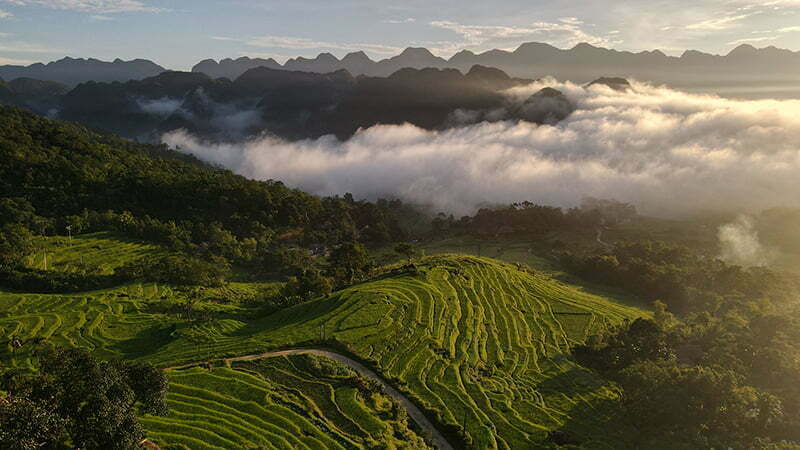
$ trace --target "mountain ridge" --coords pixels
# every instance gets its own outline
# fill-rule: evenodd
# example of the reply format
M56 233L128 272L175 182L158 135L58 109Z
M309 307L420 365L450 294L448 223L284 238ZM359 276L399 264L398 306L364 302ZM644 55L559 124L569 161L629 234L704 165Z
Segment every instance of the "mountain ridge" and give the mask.
M68 56L61 59L47 63L35 63L27 66L17 65L6 65L0 66L0 78L10 81L19 78L28 78L59 83L71 86L90 81L103 82L126 81L151 77L167 71L165 68L149 60L139 58L126 61L117 58L113 61L104 61L94 58L73 58Z
M800 75L800 52L770 46L759 48L747 43L740 44L723 55L688 49L678 56L671 56L658 49L637 52L600 47L583 42L565 50L543 42L525 42L512 51L495 49L478 52L464 49L447 58L438 57L425 47L408 47L399 54L379 60L372 59L363 51L353 51L340 58L328 52L323 52L313 58L301 57L290 58L283 65L274 59L243 56L237 58L205 59L194 65L190 71L204 73L212 78L227 78L233 81L250 69L264 67L272 69L319 73L330 73L345 69L354 76L362 75L386 77L404 68L454 68L465 72L475 65L498 68L513 77L538 78L548 76L580 82L589 82L599 74L615 77L639 78L655 82L675 83L718 81L723 74L728 80L796 80ZM29 78L75 86L88 81L105 82L139 80L157 75L170 70L146 59L104 61L94 58L79 58L65 57L56 61L27 65L0 65L0 77L8 82L18 78Z
M580 43L569 49L562 49L542 42L526 42L512 51L494 49L476 53L465 48L447 59L436 56L425 48L408 47L399 54L385 59L373 60L362 52L352 52L340 59L326 51L314 58L297 57L287 60L285 64L279 64L273 59L261 61L270 68L322 73L345 69L354 75L387 76L402 68L453 68L466 71L475 65L494 67L516 77L538 77L549 76L581 82L591 81L597 73L613 76L641 78L657 82L713 80L724 74L747 79L797 78L800 70L800 53L772 46L757 48L749 44L741 44L724 55L713 54L696 50L686 50L679 56L671 56L658 49L635 52L598 47L587 43ZM247 59L245 64L240 59L234 60L229 58L218 61L206 59L193 67L192 71L204 72L212 76L223 73L227 78L234 79L251 68L257 59Z

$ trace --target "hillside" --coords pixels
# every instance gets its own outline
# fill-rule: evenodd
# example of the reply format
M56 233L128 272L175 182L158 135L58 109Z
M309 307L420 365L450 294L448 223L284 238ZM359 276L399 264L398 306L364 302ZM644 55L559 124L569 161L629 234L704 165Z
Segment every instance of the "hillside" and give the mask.
M441 422L458 429L466 424L469 442L482 449L482 442L496 442L500 448L517 448L544 443L548 431L567 426L583 440L596 439L591 420L584 416L595 402L615 395L603 382L576 366L567 355L569 348L602 328L645 314L553 281L496 261L455 255L425 259L418 266L419 273L409 273L401 269L382 278L335 293L328 298L292 308L251 323L203 345L192 345L180 338L143 358L161 365L201 360L215 355L226 356L297 345L321 345L339 347L375 365L381 374L396 382Z
M345 70L318 73L259 67L251 68L234 79L212 78L200 72L165 72L153 77L121 83L82 83L67 93L50 98L60 118L81 123L91 128L138 140L157 141L167 132L182 129L204 138L215 140L239 140L265 132L289 139L313 138L333 134L342 139L350 138L358 129L380 124L410 123L429 129L452 126L454 112L458 110L491 111L506 108L510 110L502 119L541 120L508 107L509 99L499 91L532 81L513 78L499 70L476 65L464 73L453 69L421 69L401 68L387 77L355 77Z
M165 367L300 346L331 347L372 365L378 373L407 394L455 439L466 439L472 448L517 448L544 444L549 430L566 429L592 448L606 443L597 440L595 403L616 395L605 382L576 365L568 354L571 347L610 325L645 314L505 263L477 257L448 255L425 258L412 271L398 266L375 279L259 319L257 285L234 284L223 290L208 290L192 301L182 289L158 284L132 284L109 290L69 295L7 293L0 295L5 317L0 318L0 327L6 336L16 335L28 341L38 337L55 344L89 348L102 357L146 360ZM207 376L242 378L231 372L194 371L170 376L174 386L170 396L178 411L173 419L144 421L164 438L186 435L188 402L203 402L186 398L193 385L209 390ZM32 364L28 346L9 354L5 349L2 360L22 369ZM210 395L248 396L253 392L223 393L218 385ZM122 252L106 252L104 266L114 265L111 261ZM203 415L221 414L214 405L205 404ZM112 238L97 236L98 241L110 251ZM195 315L187 314L184 306L191 301ZM119 240L116 249L131 245ZM256 420L246 415L236 421ZM466 438L458 431L466 426Z
M145 417L143 421L150 439L165 448L175 448L181 445L194 449L240 448L244 447L314 449L373 448L379 444L401 449L428 448L423 439L410 429L404 412L391 398L364 385L352 370L331 360L312 356L287 356L250 363L237 364L235 368L197 369L169 372L170 392L167 399L171 412L168 417Z
M796 290L791 281L764 268L745 269L659 242L615 242L623 236L692 236L691 229L662 224L659 230L640 222L597 230L596 214L632 212L622 203L608 210L565 211L531 204L481 212L463 219L437 217L430 226L440 234L416 247L404 242L396 217L412 210L398 201L358 202L352 196L320 198L289 189L277 182L257 182L209 167L161 147L137 144L7 108L0 110L0 334L1 405L4 444L50 430L49 425L25 419L61 407L52 420L70 420L81 425L41 437L55 445L74 438L86 448L104 448L120 434L134 444L146 437L164 448L308 447L319 448L424 447L485 449L548 448L757 448L765 442L797 439L800 393L796 383L800 321L796 320ZM75 417L75 404L109 423L114 431L95 437L96 423ZM617 301L619 291L655 301L652 314L630 301ZM382 267L374 262L387 247L407 261ZM791 212L772 211L774 232L792 224ZM536 253L550 242L562 253L543 261ZM416 250L460 252L412 259ZM504 240L493 230L507 225L517 241ZM121 394L106 402L113 385Z

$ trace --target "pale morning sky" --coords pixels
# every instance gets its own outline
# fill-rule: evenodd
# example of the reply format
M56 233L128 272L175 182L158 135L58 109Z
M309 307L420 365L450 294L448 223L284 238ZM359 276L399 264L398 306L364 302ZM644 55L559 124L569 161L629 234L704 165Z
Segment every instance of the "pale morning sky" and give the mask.
M363 50L376 60L394 55L407 46L423 46L446 58L462 48L478 51L495 48L512 49L523 42L538 41L566 48L581 42L627 50L660 49L669 54L680 54L685 48L724 54L740 43L800 50L800 0L715 0L645 1L507 0L491 2L483 0L406 0L398 3L381 0L227 0L0 0L0 64L21 64L58 59L64 56L131 59L148 58L170 69L188 69L201 59L246 56L274 57L280 61L296 56L313 56L325 50L339 56L355 50Z

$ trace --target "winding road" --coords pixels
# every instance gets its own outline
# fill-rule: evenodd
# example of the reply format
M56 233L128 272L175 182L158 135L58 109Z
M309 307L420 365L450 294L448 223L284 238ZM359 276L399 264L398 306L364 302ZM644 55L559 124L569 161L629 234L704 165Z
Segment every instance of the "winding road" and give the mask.
M294 355L314 355L329 358L339 362L349 367L361 375L376 381L381 385L385 393L397 401L407 412L409 416L424 432L428 436L430 441L439 450L453 450L453 446L446 439L434 426L417 406L403 394L391 386L374 372L359 362L341 354L326 350L318 349L289 349L278 351L234 357L223 359L228 367L232 362L253 360ZM206 364L201 362L166 368L166 370L177 370Z

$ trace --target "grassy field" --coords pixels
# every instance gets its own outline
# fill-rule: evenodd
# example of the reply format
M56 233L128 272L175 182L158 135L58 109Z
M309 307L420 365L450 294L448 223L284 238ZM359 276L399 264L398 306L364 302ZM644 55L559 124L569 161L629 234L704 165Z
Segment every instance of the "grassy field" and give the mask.
M78 235L71 238L62 236L56 237L38 238L36 242L37 249L28 259L27 263L29 267L43 270L72 271L83 271L100 274L111 274L116 268L141 258L160 255L167 253L156 245L123 239L110 233L104 232Z
M191 301L213 313L200 321L175 313L189 300L186 292L167 286L134 284L104 291L67 295L0 293L0 332L6 336L41 337L55 344L80 346L94 350L99 356L146 360L163 367L300 346L331 347L372 365L378 373L410 397L439 423L462 430L470 448L537 448L545 445L548 432L559 428L578 438L588 448L619 448L624 429L618 435L603 426L606 416L602 405L615 398L617 391L575 364L568 354L569 348L600 329L648 313L557 281L542 272L532 273L517 266L495 260L462 255L439 255L419 259L415 271L396 267L376 279L262 318L236 298L250 298L260 287L236 282L227 288L204 293ZM208 372L197 369L171 373L171 401L178 406L176 395L218 395L243 401L264 395L265 386L275 386L274 392L292 390L284 383L314 380L307 371L276 367L265 361L243 373L223 368ZM200 400L185 399L187 411L176 407L176 415L166 419L146 418L149 429L160 439L199 448L191 439L200 440L212 447L230 441L230 437L191 433L192 420L211 420L189 412ZM357 445L367 445L378 427L375 423L348 428L335 426L335 433ZM5 345L0 361L18 367L31 367L28 347L13 351ZM218 377L252 381L252 392L223 392L229 383L213 383ZM242 449L269 439L271 427L259 431L234 446ZM343 390L328 379L331 400L354 403ZM329 423L348 423L341 418L327 417L335 413L330 402L319 411ZM268 419L235 415L228 420L244 420L249 428ZM315 421L317 428L308 432L340 442ZM224 403L202 414L223 417ZM325 403L319 397L297 401L318 405ZM361 410L380 407L362 400ZM361 420L346 413L352 423Z
M250 362L239 362L232 368L216 368L209 370L198 368L169 372L170 390L167 398L171 414L167 417L144 416L143 422L151 439L163 448L217 449L228 448L301 449L428 448L423 439L410 429L404 411L389 397L379 392L366 391L357 387L355 373L345 366L325 358L304 355L280 357Z

